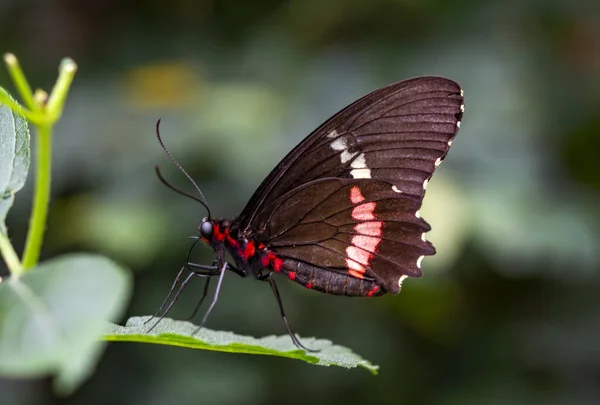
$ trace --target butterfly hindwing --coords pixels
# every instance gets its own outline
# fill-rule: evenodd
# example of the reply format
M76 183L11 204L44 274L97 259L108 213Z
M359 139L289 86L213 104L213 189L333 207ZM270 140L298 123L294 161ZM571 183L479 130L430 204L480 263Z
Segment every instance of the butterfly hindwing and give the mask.
M435 253L433 247L423 236L431 227L415 214L419 206L419 202L394 191L392 184L382 181L329 178L310 183L282 197L266 210L261 222L266 227L263 235L268 235L268 244L281 258L305 262L313 266L321 266L325 270L343 272L357 278L373 279L387 291L393 293L398 292L400 276L420 277L421 273L418 263L420 257ZM298 208L294 211L293 207L297 202Z

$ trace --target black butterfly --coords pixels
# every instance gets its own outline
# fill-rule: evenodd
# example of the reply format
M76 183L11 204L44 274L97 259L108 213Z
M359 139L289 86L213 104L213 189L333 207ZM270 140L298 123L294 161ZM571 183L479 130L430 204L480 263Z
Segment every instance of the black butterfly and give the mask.
M214 298L200 325L204 324L217 299L222 281L227 269L243 277L250 275L269 283L275 295L287 330L296 346L304 349L287 322L273 274L281 274L307 288L330 294L367 297L399 293L404 278L421 276L421 262L424 257L436 253L433 245L424 238L430 227L420 216L419 212L428 182L436 168L444 159L459 128L464 109L463 92L457 83L441 77L419 77L396 83L370 93L336 114L307 137L276 166L258 188L240 215L231 221L214 219L200 190L188 176L200 193L199 199L175 189L158 176L167 186L202 203L209 213L198 226L200 238L215 250L215 263L210 266L185 263L159 313L173 293L184 267L190 271L161 317L165 316L192 275L208 278L219 277ZM162 146L177 166L187 175L166 149L160 138L157 125L157 134ZM225 257L226 250L235 259L235 265L228 263ZM195 313L207 294L208 281Z

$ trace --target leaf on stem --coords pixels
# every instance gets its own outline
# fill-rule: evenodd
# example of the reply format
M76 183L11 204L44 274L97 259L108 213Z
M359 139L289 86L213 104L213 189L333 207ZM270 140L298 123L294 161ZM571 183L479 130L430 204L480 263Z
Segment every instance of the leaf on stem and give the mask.
M115 320L123 310L129 296L131 281L126 271L107 258L91 255L78 254L63 256L40 264L18 278L12 277L0 283L0 377L42 377L56 374L55 387L58 393L70 393L91 374L103 347L103 342L98 340L105 330L106 321Z
M0 103L0 232L6 234L5 220L6 216L14 201L14 194L22 188L26 181L30 160L30 135L27 122L23 116L13 111L6 105ZM1 87L2 98L14 101Z

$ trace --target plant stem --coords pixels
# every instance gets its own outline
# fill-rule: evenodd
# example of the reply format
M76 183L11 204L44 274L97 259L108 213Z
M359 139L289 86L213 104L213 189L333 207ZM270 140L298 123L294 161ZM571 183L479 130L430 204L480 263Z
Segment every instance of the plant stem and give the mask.
M24 116L28 121L32 121L37 120L38 116L20 105L9 96L4 90L0 88L0 104L3 104L9 107L13 111Z
M77 70L77 66L74 61L69 58L64 58L61 62L58 79L54 86L48 99L47 110L50 120L55 121L59 119L62 113L67 94L75 74Z
M38 262L41 250L46 223L50 193L51 167L51 156L52 128L50 124L37 125L36 169L34 199L25 249L23 257L23 267L24 271L35 266Z
M10 75L14 82L16 87L22 98L25 105L31 110L35 109L35 104L33 98L31 88L20 66L16 57L12 53L8 53L4 55L4 59L8 69Z
M16 255L10 259L14 268L16 258L17 272L24 272L36 265L39 260L46 224L50 196L52 137L52 128L54 124L61 116L67 94L77 69L75 62L69 58L62 59L59 71L59 77L49 97L44 91L37 91L34 96L15 56L9 53L3 56L9 72L25 104L31 111L24 110L7 95L0 91L0 101L6 101L10 108L18 113L25 114L28 120L37 127L36 158L36 168L34 198L25 248L21 266ZM5 246L0 246L2 253L7 249L14 254L14 249L7 238L0 242L4 245L8 244L10 250Z
M19 277L23 272L23 268L19 259L13 247L8 238L9 237L0 231L0 251L4 259L11 274L15 277Z

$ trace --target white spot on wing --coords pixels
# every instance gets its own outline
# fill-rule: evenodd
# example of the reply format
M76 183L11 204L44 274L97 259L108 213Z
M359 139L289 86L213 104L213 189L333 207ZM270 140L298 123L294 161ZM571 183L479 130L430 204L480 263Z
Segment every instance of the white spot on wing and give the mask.
M429 181L427 178L425 181L424 179L423 185L423 189L425 190L427 189L428 181Z
M398 189L395 184L394 186L393 184L392 189L393 191L397 193L403 193L402 190Z
M351 153L346 150L344 150L341 155L340 157L341 159L341 163L343 164L347 162L353 158L358 152Z
M366 169L355 169L350 172L350 174L353 178L358 179L370 179L371 175L370 170L365 168Z
M459 127L460 129L461 121L457 121L457 125L456 123L458 129Z
M366 163L366 161L364 153L362 153L351 163L351 167L357 169L363 168L367 168Z
M342 151L347 150L347 146L346 142L344 138L339 138L335 140L330 144L330 145L332 149L339 151Z
M420 269L421 267L422 262L425 256L423 256L425 255L421 256L417 259L417 263L416 263L418 268Z
M357 152L351 153L347 151L348 147L345 139L340 137L331 142L330 145L332 149L338 151L342 151L340 157L342 165L343 164L349 161L356 156Z
M417 210L415 213L416 218L421 218L420 215L420 210Z
M427 242L426 238L425 233L422 233L421 236L422 241Z
M437 158L434 164L436 166L434 167L438 167L441 164L442 160L441 158Z
M336 138L338 135L337 130L333 129L335 130L333 130L326 136L329 138Z
M464 114L465 108L464 104L461 104L460 108L461 112L463 112Z
M342 151L340 158L342 164L345 164L356 156L358 152L350 153L348 150L348 145L345 138L339 137L330 143L331 148L336 151ZM329 137L333 137L338 135L335 130L326 136Z
M402 287L402 285L403 281L409 276L403 275L399 278L398 283L400 290Z
M453 141L454 140L449 140L447 143L449 147L450 147Z
M371 178L371 172L366 165L366 161L364 153L362 153L357 157L356 157L350 166L354 169L350 173L351 176L356 179L361 178Z

